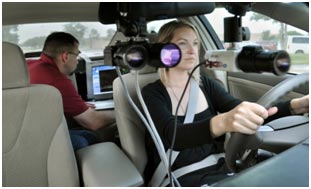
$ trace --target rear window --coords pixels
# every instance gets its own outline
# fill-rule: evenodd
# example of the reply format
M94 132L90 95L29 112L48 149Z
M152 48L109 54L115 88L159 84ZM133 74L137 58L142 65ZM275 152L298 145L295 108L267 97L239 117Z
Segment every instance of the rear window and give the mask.
M104 47L108 45L116 30L116 24L104 25L98 22L60 22L58 23L50 23L28 24L12 25L6 26L2 26L2 32L3 41L7 41L19 45L22 49L24 53L34 52L42 50L44 42L47 36L51 33L57 31L62 31L70 33L78 39L80 43L80 49L82 53L86 54L91 57L94 56L102 56Z

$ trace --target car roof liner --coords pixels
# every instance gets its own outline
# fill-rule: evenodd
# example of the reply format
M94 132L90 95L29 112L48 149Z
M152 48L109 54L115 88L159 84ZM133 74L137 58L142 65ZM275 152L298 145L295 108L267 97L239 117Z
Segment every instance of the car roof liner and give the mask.
M243 14L236 14L244 16L245 12L243 11L251 11L262 14L278 21L287 23L298 28L308 32L309 30L309 25L305 25L306 19L308 23L309 21L309 3L305 2L294 2L290 3L276 2L222 2L217 2L215 3L216 7L226 7L230 6L234 9L231 10L242 10ZM295 15L297 19L292 19L290 15ZM244 10L240 8L245 8L245 7L250 9ZM229 8L228 12L234 14Z
M145 18L147 22L148 21L167 19L171 18L182 17L205 14L213 12L215 7L215 3L209 2L201 2L197 3L187 2L151 2L147 3L141 2L101 2L100 5L98 15L99 21L104 24L111 24L116 23L120 16L120 12L125 13L128 20L137 20L141 18Z
M309 23L309 8L308 4L300 2L287 3L273 2L262 2L260 3L255 3L252 8L253 11L259 13L263 14L281 22L285 22L303 30L309 32L309 25L305 25L306 19L307 19ZM295 20L291 19L290 15L295 15L296 19Z

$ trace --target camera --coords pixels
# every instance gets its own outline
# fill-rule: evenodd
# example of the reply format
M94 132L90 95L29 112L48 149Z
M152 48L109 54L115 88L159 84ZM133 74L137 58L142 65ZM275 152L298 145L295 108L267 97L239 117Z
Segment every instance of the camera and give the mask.
M285 51L281 50L277 51L266 51L260 46L246 46L241 50L223 50L207 51L205 57L206 63L206 67L212 69L228 71L237 72L241 71L248 72L256 72L254 73L269 72L273 73L276 75L280 75L285 74L289 70L291 61L289 54Z
M137 41L131 40L127 42L123 42L119 41L114 45L108 46L104 49L104 58L105 64L110 65L116 66L128 69L138 70L142 68L147 64L151 66L159 68L160 67L165 67L170 68L176 66L180 62L181 58L181 52L178 46L172 43L149 43L146 41Z
M275 74L276 75L281 75L288 72L288 71L290 67L290 58L289 54L285 51L281 50L277 51L264 51L262 47L260 46L245 46L239 54L237 58L237 65L242 71L247 72L271 72Z

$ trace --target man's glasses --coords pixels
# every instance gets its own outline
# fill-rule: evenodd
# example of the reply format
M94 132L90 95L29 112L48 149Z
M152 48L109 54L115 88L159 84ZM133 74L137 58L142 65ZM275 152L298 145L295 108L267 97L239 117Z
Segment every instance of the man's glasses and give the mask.
M69 54L73 54L71 55L80 56L78 55L82 52L79 51L78 53L70 52L67 53Z
M81 59L80 58L79 56L81 52L79 51L78 53L70 52L67 53L70 54L75 55L77 59Z

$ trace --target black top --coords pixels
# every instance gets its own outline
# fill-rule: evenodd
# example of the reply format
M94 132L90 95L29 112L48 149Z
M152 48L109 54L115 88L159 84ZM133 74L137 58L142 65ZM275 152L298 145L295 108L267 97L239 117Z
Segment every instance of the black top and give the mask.
M200 161L211 154L223 152L223 147L224 135L220 137L213 139L210 132L210 121L213 116L217 115L217 112L221 113L229 111L241 103L241 100L235 98L225 91L225 89L213 80L207 77L202 77L202 84L200 87L206 98L208 104L208 108L202 112L196 114L192 123L184 124L183 123L185 116L178 116L178 120L175 144L173 149L180 152L172 167L172 170ZM172 139L174 120L174 116L172 113L172 106L169 94L161 81L159 79L153 83L149 84L143 88L142 93L143 97L159 134L164 144L166 151L170 146ZM160 159L153 142L148 132L146 132L146 145L148 158L148 162L145 171L145 178L147 182L150 180L154 172L160 161ZM290 115L289 105L289 101L277 104L279 112L275 115L268 118L266 122L273 119L287 115ZM188 176L188 174L180 178L179 181ZM195 186L194 180L190 186ZM221 167L217 165L215 169L219 169ZM224 161L218 163L224 164ZM197 179L198 175L195 176Z

